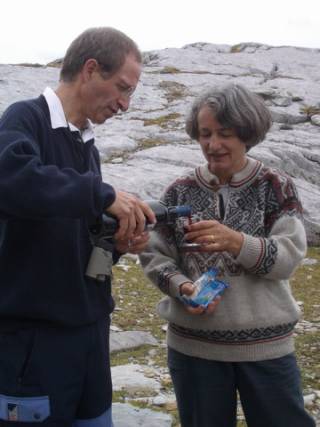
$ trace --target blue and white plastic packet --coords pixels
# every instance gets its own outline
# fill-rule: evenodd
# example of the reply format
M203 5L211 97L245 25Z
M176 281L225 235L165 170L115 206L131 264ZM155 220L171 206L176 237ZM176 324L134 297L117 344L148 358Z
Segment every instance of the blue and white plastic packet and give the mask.
M183 302L193 307L196 307L200 305L207 307L209 303L213 301L217 296L222 294L229 285L223 281L217 279L218 271L216 268L210 268L207 272L203 273L200 277L194 284L196 286L195 290L191 296L182 295L180 298Z

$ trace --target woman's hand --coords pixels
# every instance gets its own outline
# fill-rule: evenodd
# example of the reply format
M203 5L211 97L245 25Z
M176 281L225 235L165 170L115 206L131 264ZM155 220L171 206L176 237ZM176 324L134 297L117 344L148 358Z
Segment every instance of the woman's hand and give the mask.
M124 254L125 253L138 254L142 252L145 248L148 242L149 238L149 234L148 232L144 232L138 236L135 236L130 239L116 239L116 244L115 246L117 251Z
M186 304L184 304L185 309L191 314L197 315L202 314L211 314L219 303L221 299L219 295L216 299L207 305L209 306L206 307L202 305L196 306L198 307L193 307ZM195 289L195 285L191 282L186 282L181 285L180 286L180 294L188 296L192 295Z
M227 251L236 256L239 255L243 242L243 234L228 227L215 220L203 220L187 226L187 232L185 235L185 239L189 242L203 244L199 249L200 252L216 252Z

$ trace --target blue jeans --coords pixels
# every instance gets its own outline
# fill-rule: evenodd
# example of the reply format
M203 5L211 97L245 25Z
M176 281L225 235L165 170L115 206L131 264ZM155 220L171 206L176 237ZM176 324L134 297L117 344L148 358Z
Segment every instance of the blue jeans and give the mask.
M305 411L300 381L300 374L294 354L271 360L256 362L220 362L187 356L169 348L168 353L168 364L176 395L179 413L182 427L235 427L237 423L236 416L238 391L248 427L315 427L315 423L309 414Z

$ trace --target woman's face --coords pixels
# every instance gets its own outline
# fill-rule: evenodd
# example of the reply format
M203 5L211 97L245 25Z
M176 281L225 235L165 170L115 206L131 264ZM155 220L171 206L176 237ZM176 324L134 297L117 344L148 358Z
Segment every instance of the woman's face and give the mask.
M228 182L234 173L238 172L246 165L246 145L238 138L233 129L226 129L215 119L214 114L208 106L203 106L199 112L198 117L199 139L198 139L204 155L208 163L209 170L218 177L221 183L224 184Z

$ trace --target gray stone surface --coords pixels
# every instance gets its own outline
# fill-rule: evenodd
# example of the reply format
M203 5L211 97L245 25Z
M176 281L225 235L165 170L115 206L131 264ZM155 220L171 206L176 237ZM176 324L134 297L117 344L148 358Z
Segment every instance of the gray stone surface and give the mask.
M153 411L149 409L139 409L139 408L129 404L115 403L112 408L113 418L114 427L170 427L172 424L172 419L170 415L159 412Z
M122 350L126 350L135 348L139 347L143 345L157 345L158 343L156 339L148 332L140 331L123 331L117 332L111 331L110 336L110 352L116 352Z
M156 374L152 368L139 365L135 364L129 364L125 365L121 365L112 367L111 369L113 384L113 390L117 391L122 390L126 390L127 394L132 396L136 393L139 393L141 396L142 391L147 396L149 392L152 395L153 392L159 392L161 386L159 380L156 378L154 378Z
M253 149L249 154L270 165L281 168L294 178L304 207L309 244L320 244L320 140L319 117L320 93L319 75L320 49L299 48L287 46L275 47L254 43L242 43L236 46L195 43L179 49L173 48L144 53L144 71L128 112L117 116L96 128L98 146L102 157L104 179L119 188L133 192L145 198L158 198L166 185L185 170L203 161L198 145L190 141L184 131L184 121L185 115L194 97L208 86L241 83L262 96L272 111L274 124L265 141ZM57 85L59 69L49 67L37 68L7 65L0 65L0 113L12 102L38 95L48 84L55 89Z

